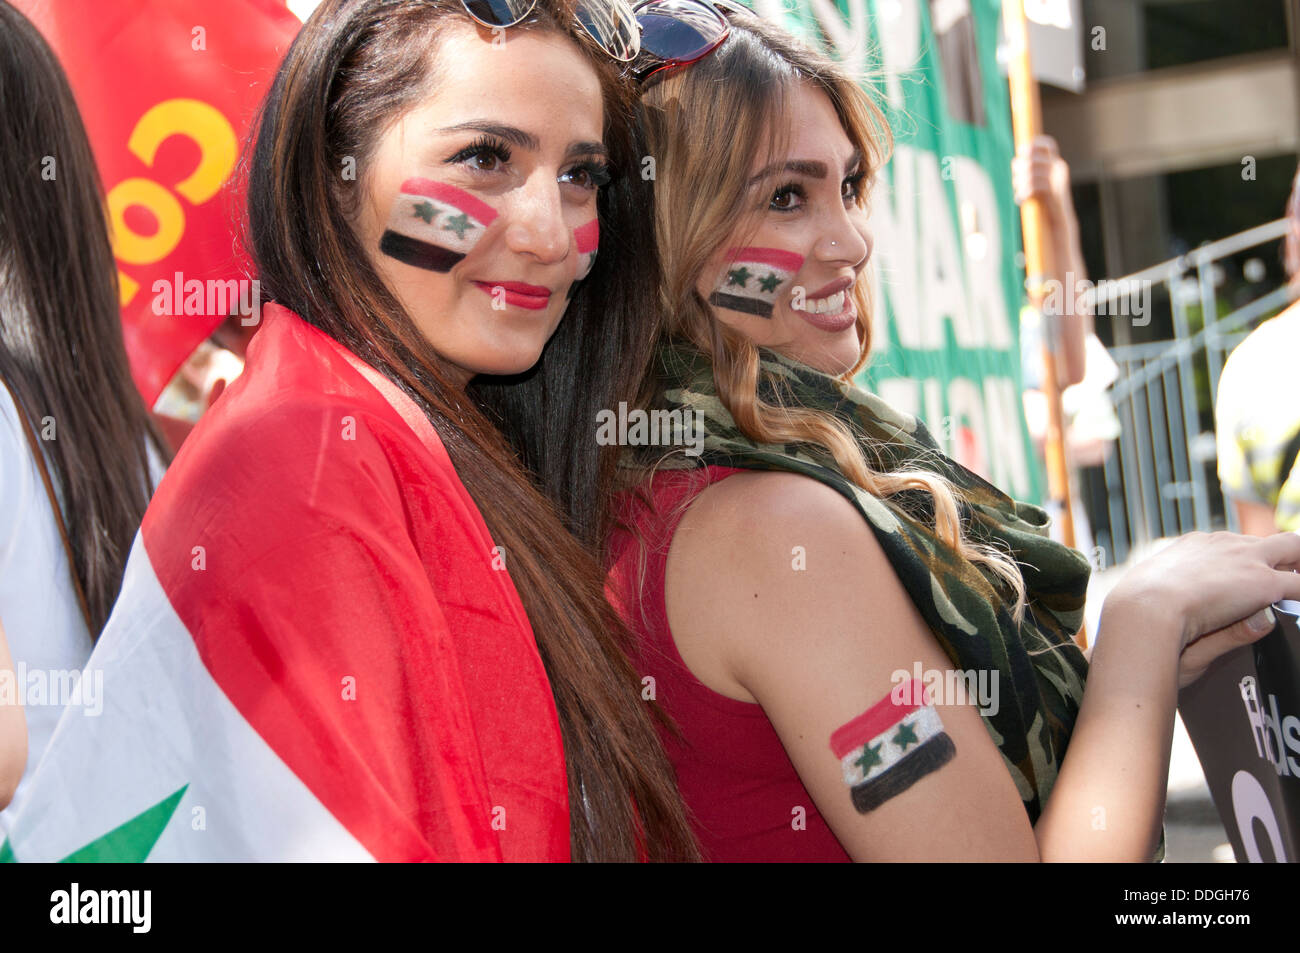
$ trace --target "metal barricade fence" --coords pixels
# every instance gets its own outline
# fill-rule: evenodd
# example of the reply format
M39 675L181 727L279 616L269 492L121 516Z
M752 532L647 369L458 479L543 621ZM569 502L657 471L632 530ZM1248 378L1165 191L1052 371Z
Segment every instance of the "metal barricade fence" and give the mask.
M1214 277L1218 261L1276 240L1289 231L1289 220L1280 219L1200 247L1177 258L1114 281L1103 281L1087 296L1098 322L1119 317L1140 328L1151 321L1151 313L1136 315L1129 299L1140 293L1149 306L1155 290L1168 305L1173 339L1114 346L1108 349L1120 372L1110 394L1123 430L1104 466L1106 519L1096 533L1096 543L1116 564L1125 562L1136 545L1187 532L1237 528L1231 507L1225 507L1218 481L1212 407L1225 357L1259 322L1289 304L1294 293L1285 284L1220 316ZM1198 308L1204 324L1193 331L1190 312ZM1208 382L1208 402L1197 378Z

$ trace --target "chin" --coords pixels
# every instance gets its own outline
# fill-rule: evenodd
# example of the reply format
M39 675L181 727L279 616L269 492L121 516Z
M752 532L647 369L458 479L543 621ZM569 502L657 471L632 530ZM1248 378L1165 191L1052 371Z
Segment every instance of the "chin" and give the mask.
M511 376L525 373L534 367L540 359L544 342L540 342L537 346L506 349L499 348L474 355L472 360L467 360L460 365L475 374L498 376Z
M850 372L859 361L860 353L860 342L855 329L849 329L839 339L819 345L813 344L804 354L802 360L810 366L826 374L836 377L841 377Z
M836 377L846 375L856 366L860 358L860 349L858 340L855 335L851 350L847 350L842 354L837 354L836 357L841 359L839 365L833 373Z

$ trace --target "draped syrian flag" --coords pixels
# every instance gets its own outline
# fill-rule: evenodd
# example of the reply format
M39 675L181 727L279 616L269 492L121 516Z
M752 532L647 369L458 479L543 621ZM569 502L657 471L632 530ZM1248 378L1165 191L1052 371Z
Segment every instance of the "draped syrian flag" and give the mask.
M416 177L403 182L386 230L380 239L381 252L407 264L439 272L446 272L459 263L476 244L498 214L493 208L468 192L442 182Z
M418 842L400 829L385 843L364 844L308 787L283 757L257 732L260 719L246 720L204 664L194 640L172 607L148 557L143 536L136 539L120 598L131 614L131 626L116 625L102 651L97 651L82 678L103 678L105 705L99 717L73 707L66 712L0 860L46 861L313 860L361 861L411 848Z
M719 287L709 299L716 306L764 317L771 317L775 303L779 295L803 265L803 257L796 253L772 248L744 247L729 250L730 263Z
M501 556L429 421L402 392L321 332L274 304L249 351L248 368L204 417L162 481L133 546L118 603L82 675L100 684L98 711L67 708L10 824L0 859L26 861L93 860L568 860L568 794L558 717L533 635Z

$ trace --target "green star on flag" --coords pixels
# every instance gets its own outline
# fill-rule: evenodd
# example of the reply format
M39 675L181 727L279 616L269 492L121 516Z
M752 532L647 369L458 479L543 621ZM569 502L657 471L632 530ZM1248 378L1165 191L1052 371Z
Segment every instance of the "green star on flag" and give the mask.
M473 225L466 214L462 212L461 214L452 217L447 220L443 227L456 233L457 238L463 238L466 230L473 227Z
M879 752L883 744L883 742L872 747L868 744L864 744L862 755L853 763L861 767L864 777L868 774L871 768L883 762Z
M919 739L916 735L913 724L904 722L900 724L896 735L891 739L893 743L899 746L901 750L905 750L909 744L917 743Z
M751 274L743 265L741 268L729 271L728 275L729 285L740 285L742 288L746 286Z
M781 282L781 278L770 272L766 277L760 279L759 282L762 291L770 293L774 291Z
M414 207L414 216L420 218L427 224L432 224L433 219L438 213L434 206L429 201L425 201L416 204Z

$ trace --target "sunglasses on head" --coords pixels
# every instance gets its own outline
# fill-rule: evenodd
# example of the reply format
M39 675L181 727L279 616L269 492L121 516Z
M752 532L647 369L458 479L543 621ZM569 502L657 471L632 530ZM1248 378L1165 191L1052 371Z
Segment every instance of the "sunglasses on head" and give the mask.
M654 74L666 75L671 70L696 62L718 47L727 37L729 30L726 14L755 15L748 8L731 0L642 0L634 5L622 0L578 0L575 11L576 18L583 28L612 58L630 64L633 77L641 83ZM534 8L537 0L460 0L469 16L482 25L491 28L507 28L522 22Z

